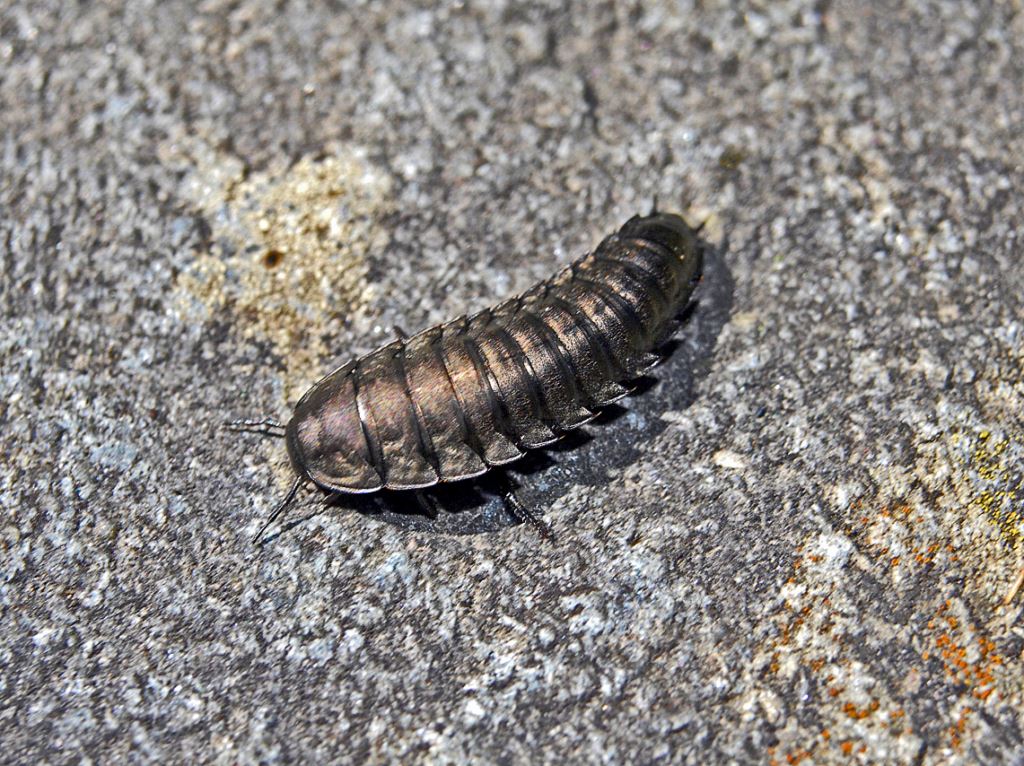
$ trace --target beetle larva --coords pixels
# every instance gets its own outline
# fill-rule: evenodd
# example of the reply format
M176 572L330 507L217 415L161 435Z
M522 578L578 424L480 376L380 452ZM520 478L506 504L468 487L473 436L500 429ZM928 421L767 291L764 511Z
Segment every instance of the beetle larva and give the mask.
M399 339L339 367L315 384L299 401L286 427L270 420L234 422L232 427L285 438L296 481L257 535L257 539L292 500L301 484L310 481L330 493L371 493L382 489L415 490L474 477L520 458L526 450L543 447L595 417L598 409L628 394L622 383L640 375L661 359L651 352L672 335L701 273L701 254L694 231L677 215L656 212L631 218L619 231L604 239L595 251L579 259L548 280L496 306ZM538 520L512 499L512 506L521 519Z

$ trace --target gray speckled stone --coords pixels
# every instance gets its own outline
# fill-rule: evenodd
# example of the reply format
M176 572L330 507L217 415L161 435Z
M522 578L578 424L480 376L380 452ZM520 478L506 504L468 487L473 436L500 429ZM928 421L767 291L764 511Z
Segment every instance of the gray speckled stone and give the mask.
M1018 1L890 3L460 4L432 10L400 2L283 5L266 0L68 4L0 2L0 669L0 760L15 762L364 762L1003 763L1024 760L1022 723L1024 391L1024 196L1024 13ZM432 524L397 503L323 505L309 493L261 548L247 541L288 481L282 446L218 430L224 418L287 412L287 401L336 363L389 339L394 323L412 331L527 288L653 201L708 222L709 266L699 302L656 384L566 445L522 464L511 474L559 535L553 546L528 528L508 526L493 495L447 491L450 511Z

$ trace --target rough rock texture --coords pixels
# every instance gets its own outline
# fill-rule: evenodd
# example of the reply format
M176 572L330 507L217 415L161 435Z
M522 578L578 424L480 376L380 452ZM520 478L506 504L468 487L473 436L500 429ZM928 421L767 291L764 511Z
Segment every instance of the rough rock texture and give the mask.
M1024 760L1022 723L1024 427L1024 197L1024 10L1019 2L727 2L526 4L296 3L244 0L78 3L38 0L0 4L0 569L0 761L377 762L1006 763ZM509 523L491 489L445 491L450 510L431 522L405 500L324 505L310 492L260 547L248 541L289 480L282 444L219 430L224 418L288 413L288 402L333 365L390 339L395 323L410 332L528 287L654 200L705 222L709 265L698 305L656 383L561 448L529 459L511 475L558 533L556 545Z

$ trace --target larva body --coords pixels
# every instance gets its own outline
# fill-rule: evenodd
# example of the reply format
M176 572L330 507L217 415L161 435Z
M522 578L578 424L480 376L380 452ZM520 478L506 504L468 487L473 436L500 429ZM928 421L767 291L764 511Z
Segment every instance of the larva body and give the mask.
M314 385L300 400L285 430L288 453L299 480L308 479L327 491L350 493L413 489L474 477L521 457L526 450L545 446L594 417L598 409L628 393L621 383L642 373L659 359L650 352L671 335L701 273L701 257L694 231L677 215L656 213L628 221L619 231L603 240L596 250L530 290L496 306L391 343L338 368Z

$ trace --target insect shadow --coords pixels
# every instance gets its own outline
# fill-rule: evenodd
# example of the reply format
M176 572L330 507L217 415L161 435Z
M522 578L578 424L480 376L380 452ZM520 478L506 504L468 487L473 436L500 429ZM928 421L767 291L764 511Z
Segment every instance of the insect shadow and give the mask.
M576 484L597 488L613 481L613 475L636 460L646 444L668 426L661 413L684 410L694 401L697 382L708 373L709 361L721 331L728 320L733 305L734 281L724 258L727 244L717 248L701 241L704 252L703 278L683 316L684 322L676 336L658 350L665 360L647 376L632 382L633 396L604 408L595 420L545 449L529 451L523 458L504 468L491 471L476 479L443 484L424 491L430 507L426 508L409 492L383 490L370 496L332 495L326 500L329 507L348 508L402 528L442 534L468 535L493 531L519 523L507 508L503 497L511 483L520 501L543 517L554 502ZM282 533L304 520L300 518L284 527Z

